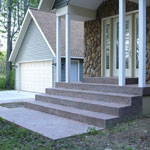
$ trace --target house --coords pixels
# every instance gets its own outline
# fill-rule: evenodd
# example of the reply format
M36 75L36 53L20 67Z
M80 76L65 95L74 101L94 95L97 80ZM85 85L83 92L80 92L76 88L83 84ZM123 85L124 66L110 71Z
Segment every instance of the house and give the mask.
M150 84L146 84L146 75L148 81L150 72L150 1L146 0L41 0L38 10L49 11L56 14L56 68L57 79L56 88L47 88L45 94L37 94L34 102L29 102L25 103L25 107L63 117L97 126L101 128L106 128L144 113L150 113ZM72 19L80 22L84 22L84 48L85 46L84 55L84 76L82 82L78 83L71 83L70 64L71 39L70 38L72 30L70 24ZM61 69L60 52L62 51L61 44L61 18L65 18L66 52L66 82L61 82Z
M29 9L26 16L21 30L13 52L11 54L10 61L15 62L16 73L16 77L15 84L17 90L29 91L40 92L44 92L46 88L51 88L55 86L56 78L56 32L55 28L56 24L55 14L50 13L48 12L44 12L33 9ZM72 35L71 64L71 81L74 82L81 81L83 74L83 55L84 47L83 42L84 44L83 38L84 40L83 33L83 23L73 21L71 24L72 30ZM61 81L65 81L65 49L64 32L62 29L62 41L61 64ZM62 26L64 26L64 22L62 18Z

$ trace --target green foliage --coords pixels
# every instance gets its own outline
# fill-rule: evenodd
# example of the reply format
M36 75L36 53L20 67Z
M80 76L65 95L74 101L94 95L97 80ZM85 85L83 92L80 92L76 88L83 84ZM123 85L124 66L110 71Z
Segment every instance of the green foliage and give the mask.
M88 134L90 135L94 135L98 134L99 131L94 127L93 128L89 127L87 130Z
M11 124L2 119L2 121L0 118L0 150L51 150L50 145L51 147L51 140L40 135L36 133L31 132L23 128L19 128L19 127L13 124Z
M5 89L6 87L6 78L0 78L0 89Z
M19 31L20 31L20 27L23 21L25 14L26 13L24 9L25 9L24 7L25 3L24 0L13 0L13 2L10 9L11 9L12 18L11 21L11 39L14 43L15 42ZM1 0L1 4L0 19L0 33L5 37L3 38L7 38L8 25L8 21L9 5L9 0ZM30 7L37 8L40 0L27 0L28 6L26 7Z
M14 89L15 83L15 70L13 69L10 73L10 87L8 88L13 89Z
M14 89L15 83L15 71L13 70L11 71L9 77L10 75L10 83L8 88L7 86L7 89ZM5 76L1 77L0 78L0 89L6 89L6 78ZM1 74L1 76L2 76L2 75Z

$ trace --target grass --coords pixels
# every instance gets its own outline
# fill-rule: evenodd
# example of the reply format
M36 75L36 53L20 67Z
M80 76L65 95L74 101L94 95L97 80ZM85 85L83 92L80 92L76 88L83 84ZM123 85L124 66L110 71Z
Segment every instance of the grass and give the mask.
M0 119L0 150L149 150L150 146L150 125L149 127L150 121L150 116L143 116L133 120L129 121L116 126L116 127L106 130L100 131L96 131L95 128L89 128L88 131L89 133L72 137L59 140L55 141L51 140L33 132L27 130L19 127L2 119Z

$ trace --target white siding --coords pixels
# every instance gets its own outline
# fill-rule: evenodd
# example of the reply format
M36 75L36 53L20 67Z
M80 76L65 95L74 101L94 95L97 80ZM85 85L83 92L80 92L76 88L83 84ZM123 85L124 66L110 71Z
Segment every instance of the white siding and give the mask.
M53 55L49 48L44 40L44 39L41 34L36 25L32 20L28 28L28 30L24 38L23 42L21 46L18 54L16 58L16 62L32 61L37 60L50 59L54 56Z
M35 61L50 60L54 61L52 60L55 58L47 45L39 30L36 25L32 20L29 26L23 41L18 54L16 58L16 67L17 65L16 71L16 75L15 80L16 78L15 85L16 89L19 90L19 72L19 63L22 62L31 62ZM54 66L53 69L55 69ZM53 70L52 72L54 72ZM53 76L54 78L54 75ZM53 81L54 83L54 80Z

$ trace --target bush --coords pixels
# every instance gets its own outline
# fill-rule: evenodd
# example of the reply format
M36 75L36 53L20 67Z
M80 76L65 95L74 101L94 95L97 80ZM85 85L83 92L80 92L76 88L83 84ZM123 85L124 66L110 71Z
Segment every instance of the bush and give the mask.
M6 77L0 77L0 89L14 89L15 81L15 72L16 71L12 70L9 75L10 80L9 83L9 87L6 87Z
M13 69L10 73L10 80L9 87L10 89L14 89L15 87L15 71Z
M0 78L0 89L5 89L6 87L6 78Z

